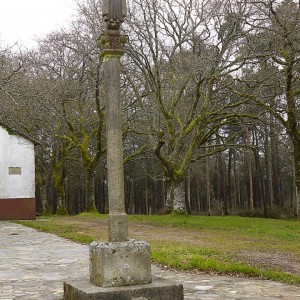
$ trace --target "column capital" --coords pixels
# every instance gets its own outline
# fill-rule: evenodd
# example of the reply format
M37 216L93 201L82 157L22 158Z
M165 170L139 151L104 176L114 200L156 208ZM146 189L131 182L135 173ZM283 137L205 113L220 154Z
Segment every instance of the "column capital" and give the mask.
M97 41L97 45L99 49L100 47L101 53L100 51L100 56L104 61L108 58L113 57L120 57L125 53L124 46L128 40L128 36L126 35L121 35L118 30L108 30L103 34L101 34Z

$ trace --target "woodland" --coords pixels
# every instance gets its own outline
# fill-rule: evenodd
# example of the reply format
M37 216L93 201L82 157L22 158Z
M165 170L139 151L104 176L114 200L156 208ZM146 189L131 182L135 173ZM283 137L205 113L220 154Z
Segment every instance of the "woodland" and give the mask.
M299 215L300 181L300 136L299 123L300 85L300 1L286 0L245 1L221 0L127 0L128 14L122 28L128 39L126 53L122 58L122 74L123 133L126 209L127 214L151 214L176 213L215 215L239 215L273 217L291 217ZM40 214L76 214L86 211L108 212L105 128L106 109L103 92L104 76L97 40L104 29L100 0L77 0L77 14L67 28L61 28L39 40L36 49L25 49L19 45L0 45L0 123L16 130L36 141L36 189L37 209Z

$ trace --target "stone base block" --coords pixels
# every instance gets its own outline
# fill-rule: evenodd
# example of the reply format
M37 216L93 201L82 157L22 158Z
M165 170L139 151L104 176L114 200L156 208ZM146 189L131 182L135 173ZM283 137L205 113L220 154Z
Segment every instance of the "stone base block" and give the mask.
M90 280L92 284L101 287L110 287L136 285L150 283L152 279L151 272L151 268L150 249L149 244L144 241L139 241L132 240L124 242L111 242L107 243L93 242L90 246Z
M165 279L157 277L153 277L152 283L148 284L122 287L98 287L92 284L86 279L79 280L68 282L64 282L64 300L141 300L184 300L183 289L183 284L176 284Z

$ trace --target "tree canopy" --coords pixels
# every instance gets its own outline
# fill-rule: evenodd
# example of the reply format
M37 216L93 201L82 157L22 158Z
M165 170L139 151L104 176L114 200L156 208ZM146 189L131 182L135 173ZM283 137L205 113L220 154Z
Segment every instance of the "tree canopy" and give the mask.
M122 64L123 131L126 207L127 213L163 213L167 212L190 213L243 213L252 215L261 211L265 217L281 212L299 214L300 162L299 102L300 92L300 2L290 0L247 1L203 0L128 0L128 13L123 28L129 38ZM52 32L39 42L38 49L20 52L13 48L1 46L0 57L0 96L1 102L0 121L29 135L40 143L36 150L36 180L38 207L41 212L74 214L82 211L97 209L102 213L107 212L107 180L106 176L105 105L103 99L103 67L96 44L103 27L101 0L78 0L76 17L67 28Z

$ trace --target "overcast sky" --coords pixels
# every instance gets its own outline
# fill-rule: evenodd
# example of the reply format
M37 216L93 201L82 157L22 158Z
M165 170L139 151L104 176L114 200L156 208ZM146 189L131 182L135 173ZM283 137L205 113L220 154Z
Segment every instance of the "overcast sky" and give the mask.
M67 25L68 21L70 21L75 12L75 3L71 0L0 0L0 47L4 45L11 45L18 41L27 47L34 47L35 44L34 39L37 37L42 37L61 26Z

